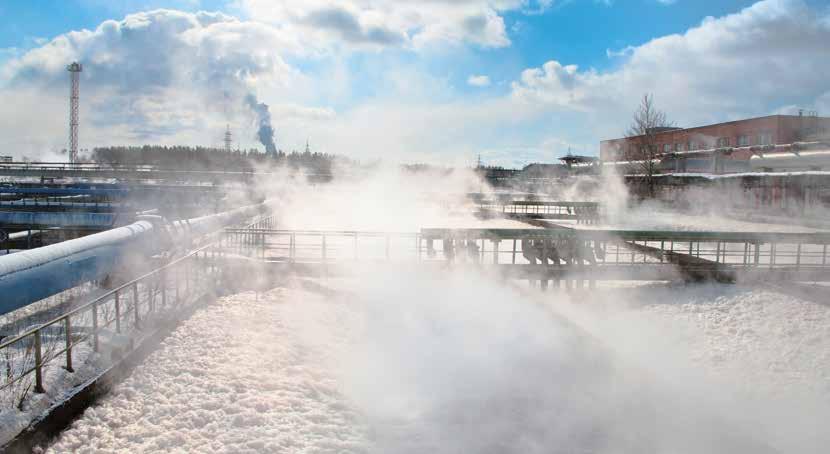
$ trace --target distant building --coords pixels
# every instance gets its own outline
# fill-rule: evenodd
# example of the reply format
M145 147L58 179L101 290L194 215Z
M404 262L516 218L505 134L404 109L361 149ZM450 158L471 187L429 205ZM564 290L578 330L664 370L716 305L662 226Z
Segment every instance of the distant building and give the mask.
M659 151L663 153L684 152L699 150L787 144L830 139L830 117L819 117L815 112L803 113L796 115L775 115L689 128L661 128L655 134ZM625 161L637 159L643 136L605 140L600 143L600 160L605 161Z
M13 162L13 157L11 156L0 156L0 163L9 163Z

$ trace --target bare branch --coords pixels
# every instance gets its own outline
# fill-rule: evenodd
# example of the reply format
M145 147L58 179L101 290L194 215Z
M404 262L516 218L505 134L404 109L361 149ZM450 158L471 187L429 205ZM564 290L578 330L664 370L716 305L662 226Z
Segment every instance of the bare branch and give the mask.
M653 195L653 177L657 169L656 161L660 152L656 134L664 131L664 128L672 127L673 123L669 122L665 113L655 107L653 95L645 94L632 118L632 122L626 134L629 139L628 144L628 149L623 151L628 161L639 161L641 170L645 177L645 181L648 186L649 195Z

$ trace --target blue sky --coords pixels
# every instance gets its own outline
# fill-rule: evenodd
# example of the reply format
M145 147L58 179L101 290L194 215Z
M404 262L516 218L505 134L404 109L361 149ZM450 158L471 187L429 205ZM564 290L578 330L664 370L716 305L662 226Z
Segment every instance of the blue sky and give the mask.
M818 74L825 72L830 25L828 1L815 0L612 0L472 0L417 2L350 0L234 0L10 1L0 1L0 89L7 89L24 111L43 119L43 109L50 108L49 133L38 127L27 133L17 126L3 144L33 155L55 152L65 141L62 62L78 58L85 63L84 85L87 146L147 142L213 145L221 139L221 124L232 124L241 147L257 146L253 115L240 101L248 92L271 106L279 147L300 148L308 137L324 149L363 158L379 156L400 161L467 162L479 153L494 162L511 165L556 158L569 150L596 154L599 140L621 134L639 95L650 91L670 117L683 126L787 111L800 107L819 109L830 104L830 89ZM20 109L13 110L8 124L22 124ZM764 67L768 70L743 76L746 67ZM196 15L196 11L220 11L227 16ZM146 81L134 73L146 69ZM157 7L171 11L150 14Z
M514 45L501 49L474 49L465 61L480 73L495 69L503 72L503 78L507 79L522 68L540 65L553 57L582 66L590 66L602 69L615 63L605 55L607 49L618 50L630 45L640 44L659 36L682 32L709 16L719 16L737 11L755 2L751 0L720 1L716 0L678 0L671 4L663 4L656 0L618 0L609 4L595 0L570 0L561 2L542 14L528 14L518 11L507 13L504 18ZM16 48L24 50L37 46L36 40L49 39L70 30L91 29L107 19L120 18L129 13L159 8L169 8L187 11L221 11L243 16L233 3L220 0L185 1L75 0L3 0L0 4L0 48ZM436 65L447 64L446 60L436 58ZM640 21L648 26L632 26Z

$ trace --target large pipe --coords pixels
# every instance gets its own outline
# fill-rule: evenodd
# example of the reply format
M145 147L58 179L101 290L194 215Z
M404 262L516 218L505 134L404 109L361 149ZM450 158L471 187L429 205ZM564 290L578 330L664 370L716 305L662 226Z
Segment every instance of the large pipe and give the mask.
M80 228L96 228L101 229L111 227L115 222L118 214L108 213L68 212L37 212L15 211L0 212L0 225L35 226L40 227L47 226L51 227Z
M124 204L114 202L103 202L99 203L81 202L51 201L24 199L25 200L4 201L0 201L0 209L5 208L29 207L58 208L88 209L121 208Z
M88 236L0 257L0 314L6 313L104 275L128 254L127 246L136 251L141 251L152 239L150 234L154 227L150 222L140 221L133 224Z
M0 315L71 288L83 282L102 278L111 272L116 265L129 264L133 260L141 260L169 246L160 225L146 220L141 220L130 225L64 242L0 257ZM178 245L195 237L210 233L229 225L238 224L265 211L265 204L247 206L226 212L171 223L172 244Z

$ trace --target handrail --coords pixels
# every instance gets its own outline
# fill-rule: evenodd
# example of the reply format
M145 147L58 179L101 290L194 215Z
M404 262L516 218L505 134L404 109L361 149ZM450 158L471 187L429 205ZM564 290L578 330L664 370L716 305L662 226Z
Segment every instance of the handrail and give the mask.
M216 245L216 243L212 243L198 248L185 255L147 273L112 290L87 303L33 328L7 341L0 342L0 350L18 342L28 336L32 335L36 332L53 325L67 318L84 311L118 293L156 274L161 271L169 268L203 251Z
M268 229L246 228L225 228L224 233L254 233L277 234L291 234L314 235L347 235L352 236L356 234L363 236L380 236L387 235L410 236L418 235L418 232L386 231L341 230L321 230L309 229L305 230L285 229Z

